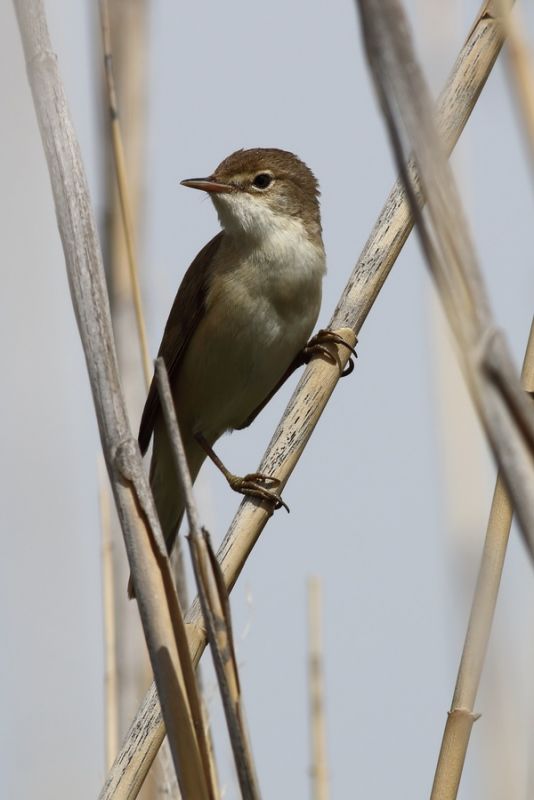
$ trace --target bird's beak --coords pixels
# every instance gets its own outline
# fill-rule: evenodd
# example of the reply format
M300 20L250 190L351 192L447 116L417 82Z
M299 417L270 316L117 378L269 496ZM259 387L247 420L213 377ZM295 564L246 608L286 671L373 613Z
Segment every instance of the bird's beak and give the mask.
M227 193L233 191L234 187L228 184L223 183L213 176L205 178L199 178L182 180L181 185L190 188L202 190L211 193Z

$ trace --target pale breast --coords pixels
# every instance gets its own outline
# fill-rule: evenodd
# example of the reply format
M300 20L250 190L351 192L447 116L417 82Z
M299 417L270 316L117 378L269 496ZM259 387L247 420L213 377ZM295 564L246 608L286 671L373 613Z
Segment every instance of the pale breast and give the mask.
M257 249L250 249L242 257L230 248L220 254L222 269L217 269L206 302L207 312L189 345L178 380L178 402L193 429L214 440L226 430L237 427L247 419L272 390L311 335L320 310L322 278L325 270L324 250L306 239L285 241L283 237Z

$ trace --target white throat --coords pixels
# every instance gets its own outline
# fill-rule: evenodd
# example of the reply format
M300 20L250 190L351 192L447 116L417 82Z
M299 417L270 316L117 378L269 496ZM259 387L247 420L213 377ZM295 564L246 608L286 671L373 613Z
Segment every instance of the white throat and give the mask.
M326 271L324 249L320 237L311 238L302 220L298 217L276 212L268 205L262 197L243 193L228 194L212 196L221 225L234 241L239 249L248 250L253 261L268 263L271 271L279 272L277 268L287 273L285 278L295 277L298 272L303 279L314 277L321 280Z

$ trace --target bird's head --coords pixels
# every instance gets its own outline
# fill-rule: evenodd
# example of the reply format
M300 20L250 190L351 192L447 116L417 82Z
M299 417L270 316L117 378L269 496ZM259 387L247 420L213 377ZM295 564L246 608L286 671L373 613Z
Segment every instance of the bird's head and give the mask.
M222 226L228 232L260 239L265 235L271 235L301 223L310 237L321 237L318 183L311 170L294 154L283 150L271 148L255 148L235 152L226 158L209 177L184 180L182 185L208 192L215 206Z

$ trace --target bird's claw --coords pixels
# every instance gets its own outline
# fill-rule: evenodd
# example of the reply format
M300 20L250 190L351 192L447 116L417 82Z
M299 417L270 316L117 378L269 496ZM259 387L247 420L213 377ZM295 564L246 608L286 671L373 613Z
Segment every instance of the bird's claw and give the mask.
M352 357L349 357L349 359L345 367L341 373L341 377L345 377L349 375L353 372L354 368L354 362Z
M303 353L305 363L308 363L314 355L319 354L323 356L329 361L334 364L338 363L336 357L328 348L326 344L333 343L348 349L351 353L347 364L341 373L341 378L350 375L354 369L354 363L352 357L357 358L357 352L342 336L334 331L326 329L321 329L313 336L305 347Z
M273 511L283 507L289 513L290 509L278 494L264 484L270 485L274 487L280 486L280 480L276 478L258 473L251 473L241 477L232 475L228 477L228 483L233 490L244 495L258 498L273 504Z

